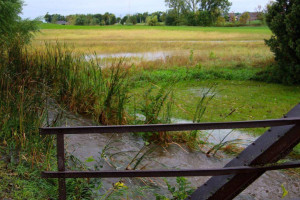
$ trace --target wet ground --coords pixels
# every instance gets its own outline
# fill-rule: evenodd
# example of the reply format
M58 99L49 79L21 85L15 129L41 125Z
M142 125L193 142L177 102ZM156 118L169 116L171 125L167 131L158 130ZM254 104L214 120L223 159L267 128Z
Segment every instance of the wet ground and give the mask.
M101 54L93 55L86 56L86 59L96 59L115 58L138 58L142 60L149 61L161 60L165 60L168 56L170 56L174 54L174 52L160 51L156 52L152 52L136 53L131 53L127 52L123 53L105 54Z
M84 163L90 156L96 160L86 164L92 168L94 166L103 167L99 170L118 170L131 169L135 168L144 170L148 169L186 169L209 168L215 168L222 167L231 160L231 157L221 153L216 157L207 157L203 152L192 152L182 145L173 144L165 148L154 145L145 146L144 142L140 137L129 134L90 134L86 135L70 135L66 136L66 149L68 153L74 155ZM234 199L241 200L250 200L281 199L283 193L282 184L289 193L285 198L293 198L300 197L300 178L295 175L289 175L282 171L274 171L266 173L256 181L237 197ZM124 179L124 183L131 188L136 189L140 186L148 185L157 193L163 194L169 196L166 185L161 178L151 179L143 178L145 179ZM76 116L70 113L64 112L63 117L60 121L60 126L86 126L93 125L93 122L80 116ZM113 184L120 180L118 179L103 179L103 186L99 191L95 191L95 196L98 193L108 193ZM189 180L195 188L202 185L210 177L198 177L194 178L189 178ZM224 135L228 135L228 130L226 133L222 130L218 131L212 131L212 135L217 138L218 133L221 140ZM256 139L236 130L234 137L244 137L248 140ZM52 110L50 113L50 118L55 118L55 113L60 112L58 108L52 106ZM150 192L145 197L145 199L154 199ZM175 177L166 179L173 184L175 183ZM184 123L190 121L178 120L173 122ZM213 143L219 143L214 139L208 139ZM227 140L234 139L233 136L228 136ZM137 164L138 159L142 162ZM142 159L142 155L146 155Z
M118 59L122 58L131 59L137 59L140 61L153 61L160 60L164 61L169 57L180 55L184 55L188 56L190 55L190 51L176 51L172 50L174 51L166 51L144 52L139 52L135 53L131 52L126 52L105 54L93 54L85 56L85 59L88 60L94 59L101 60L100 65L101 63L101 67L104 67L110 64L112 62L106 59ZM231 41L213 40L209 41L189 40L175 40L173 41L149 41L147 42L154 43L175 43L179 42L190 43L227 43L232 42L247 43L262 42L262 40L247 40ZM111 40L107 42L110 43L115 42L119 43L123 41L113 41Z

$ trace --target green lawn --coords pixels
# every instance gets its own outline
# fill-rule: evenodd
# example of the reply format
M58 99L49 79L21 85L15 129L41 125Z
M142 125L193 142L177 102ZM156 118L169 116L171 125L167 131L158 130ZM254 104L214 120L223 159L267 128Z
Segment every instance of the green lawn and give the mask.
M131 26L116 25L108 26L84 26L70 25L66 25L48 24L44 23L40 25L41 30L42 29L90 29L111 30L161 30L190 31L214 32L231 33L249 33L249 32L253 33L270 34L271 32L267 26L255 26L233 27L205 27L183 26L147 26L143 25Z

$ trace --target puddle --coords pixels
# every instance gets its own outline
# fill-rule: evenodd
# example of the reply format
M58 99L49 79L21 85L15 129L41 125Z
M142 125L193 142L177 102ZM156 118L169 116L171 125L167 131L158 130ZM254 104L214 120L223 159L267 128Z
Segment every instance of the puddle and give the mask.
M246 146L254 141L256 138L245 133L237 130L227 129L221 129L219 130L206 130L202 132L204 132L206 136L202 139L205 141L209 143L216 144L218 144L231 141L238 141L239 139L239 144L243 146ZM180 119L174 118L172 118L172 123L193 123L193 121L189 120Z
M84 58L86 58L86 60L97 59L118 58L138 58L142 60L147 61L163 60L163 61L168 57L172 55L172 53L171 52L161 51L156 51L158 52L153 52L135 53L120 53L106 54L88 55Z
M255 140L258 138L254 137L244 132L238 130L226 129L222 129L220 130L209 130L201 131L206 134L205 135L201 140L210 143L214 145L226 142L230 142L231 141L236 142L241 146L247 146ZM178 123L178 124L182 124L193 123L193 121L189 120L175 118L171 118L171 122L175 124ZM135 114L137 120L145 121L146 119L145 115L139 114Z
M151 169L186 169L215 168L222 167L232 159L228 157L220 159L213 157L208 157L204 154L200 152L192 152L182 146L173 144L167 148L163 148L159 146L152 145L144 147L144 142L140 137L129 134L95 134L79 135L66 135L66 151L72 154L83 162L89 157L94 157L96 161L88 164L91 166L95 165L97 161L99 165L103 166L101 170L125 169L134 156L143 148L145 152L152 151L149 155L145 157L139 165L138 169L148 170ZM274 171L266 173L256 181L236 198L238 200L254 200L273 199L271 200L281 199L282 193L281 185L284 184L285 188L289 191L288 198L292 198L299 197L299 178L293 176L289 176L281 171ZM155 192L168 196L167 188L162 179L160 178L151 179L147 178L142 179L136 178L134 179L124 179L124 183L131 188L137 188L146 184L152 188ZM64 112L61 122L61 126L89 126L94 124L91 120L78 116L73 115L72 113ZM103 179L103 185L100 191L95 191L95 199L98 194L106 193L119 179ZM195 177L187 179L196 187L201 186L210 177ZM214 137L220 139L229 133L222 130L213 131ZM50 119L55 119L59 109L52 105L49 115ZM229 140L238 137L244 137L246 134L237 131L236 135L226 138ZM173 123L191 123L187 120L173 119ZM148 193L141 199L154 199L153 193ZM167 178L170 183L174 184L176 180L175 178ZM99 152L105 151L105 155L110 155L100 158Z
M187 90L193 94L193 96L198 97L208 96L209 97L214 96L218 96L214 90L214 89L203 87L199 88L191 88Z
M146 43L225 43L234 42L247 43L260 42L264 42L264 40L165 40L161 41L155 40L148 40L146 41L141 41L139 42ZM104 43L128 43L128 41L110 40L108 41L101 41Z
M190 43L226 43L233 42L248 43L259 42L263 42L263 40L226 40L228 41L222 40L187 40L189 41L185 40L177 40L172 41L155 41L159 43L165 43L163 42L170 43L182 42L185 43L183 42Z

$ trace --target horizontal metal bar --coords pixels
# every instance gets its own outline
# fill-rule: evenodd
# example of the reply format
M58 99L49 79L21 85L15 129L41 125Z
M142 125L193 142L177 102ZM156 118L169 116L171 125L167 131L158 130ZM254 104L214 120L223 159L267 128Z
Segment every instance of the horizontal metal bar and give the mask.
M44 128L40 128L40 134L78 134L101 133L123 133L144 132L167 131L177 131L200 130L225 129L250 128L267 127L276 126L291 125L296 124L300 124L300 118L289 118L287 119L275 119L271 120L249 121L226 122L208 123L199 123L177 124L167 124L137 125L115 126L99 126L77 127L64 127Z
M139 171L128 170L124 171L93 171L81 172L75 171L53 172L42 172L42 177L45 178L102 178L137 177L178 177L201 176L216 176L234 174L242 174L247 173L262 172L271 170L275 170L291 168L300 168L300 162L290 162L284 164L278 165L255 167L244 166L238 167L234 167L211 169L187 170L161 170Z

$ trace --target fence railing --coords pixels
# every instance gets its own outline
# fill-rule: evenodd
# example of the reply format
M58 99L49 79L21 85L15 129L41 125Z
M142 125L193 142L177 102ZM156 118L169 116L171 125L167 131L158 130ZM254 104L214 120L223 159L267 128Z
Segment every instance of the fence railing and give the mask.
M200 176L217 176L222 177L227 174L233 179L232 175L244 175L235 181L237 186L234 191L228 191L228 198L223 190L223 195L221 199L231 199L243 190L239 186L238 182L246 181L246 175L255 175L259 177L265 171L300 167L300 162L291 162L278 165L274 164L280 157L273 155L267 156L275 159L261 159L264 155L264 153L271 154L270 148L274 148L278 145L284 146L284 149L280 149L281 157L286 155L293 147L299 143L300 139L300 106L298 105L290 112L294 114L297 109L297 116L280 119L253 121L225 122L219 123L201 123L179 124L140 125L116 126L105 126L77 127L41 128L39 132L43 135L50 134L57 136L57 152L58 172L51 172L47 171L42 173L43 178L59 178L59 200L66 200L66 178L106 178L129 177L157 177ZM118 171L66 171L65 164L64 135L71 134L82 134L123 133L146 132L169 131L207 130L216 129L258 128L261 127L284 127L289 130L282 129L282 136L275 131L277 135L270 135L273 131L268 131L249 147L232 161L233 163L237 159L246 158L248 155L247 151L251 151L254 157L252 161L245 164L233 164L233 166L225 166L224 168L214 169L175 170L158 170L136 171L132 170ZM209 191L209 195L204 194L208 184L204 184L204 192L200 194L199 189L188 199L218 199L211 196L212 193L217 195L216 188L220 181L216 181L213 191ZM277 139L264 146L265 134L269 134L270 140L276 137ZM288 133L294 130L293 134L296 134L295 138L285 139L284 134ZM260 159L262 161L254 163L255 159ZM251 182L247 181L247 185L251 184L255 179ZM226 185L229 180L227 176ZM256 148L257 153L253 152Z

